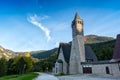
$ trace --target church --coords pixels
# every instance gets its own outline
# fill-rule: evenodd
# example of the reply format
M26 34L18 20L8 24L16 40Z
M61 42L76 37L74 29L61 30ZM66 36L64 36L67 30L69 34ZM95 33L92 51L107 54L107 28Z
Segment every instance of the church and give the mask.
M92 74L107 74L115 76L120 76L120 35L117 36L116 44L115 47L113 57L114 58L108 61L98 61L96 56L91 47L86 45L85 44L84 37L83 20L79 17L78 13L76 13L74 19L73 19L71 27L72 27L72 38L73 38L71 42L67 43L60 43L59 47L58 52L57 58L55 63L54 72L56 74L62 73L67 74L83 74L87 73Z

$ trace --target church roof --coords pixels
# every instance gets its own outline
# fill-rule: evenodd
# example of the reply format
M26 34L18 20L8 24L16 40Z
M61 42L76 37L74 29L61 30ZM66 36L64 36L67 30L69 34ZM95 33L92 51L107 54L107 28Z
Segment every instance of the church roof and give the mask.
M93 61L97 61L97 58L91 47L87 45L85 45L85 53L86 59L93 59Z
M71 43L60 43L59 50L58 49L58 54L59 56L60 48L62 48L65 61L68 63L69 63L70 55L71 47Z
M60 44L58 52L58 56L60 52L60 48L62 48L65 61L68 63L69 63L70 57L71 47L71 43L60 43ZM90 46L85 45L85 51L86 59L93 59L93 61L97 61L97 58L92 49ZM58 57L57 56L57 58L58 58Z

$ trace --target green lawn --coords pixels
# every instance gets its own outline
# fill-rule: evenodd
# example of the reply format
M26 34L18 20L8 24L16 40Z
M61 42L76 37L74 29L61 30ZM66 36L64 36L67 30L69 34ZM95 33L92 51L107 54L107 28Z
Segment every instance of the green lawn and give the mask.
M36 73L26 73L28 74L18 75L12 75L8 76L0 77L0 80L31 80L38 76L38 74Z

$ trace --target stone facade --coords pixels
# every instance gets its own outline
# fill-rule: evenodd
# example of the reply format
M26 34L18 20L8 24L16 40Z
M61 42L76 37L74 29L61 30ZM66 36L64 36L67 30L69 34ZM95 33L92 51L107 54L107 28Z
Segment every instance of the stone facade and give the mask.
M85 62L85 51L83 41L83 36L79 35L78 35L75 37L74 38L72 42L72 44L70 56L70 66L69 71L70 69L70 74L74 74L81 73L80 68L81 64L80 66L80 62ZM81 45L81 43L82 43L82 44Z
M64 57L62 48L60 48L60 55L58 56L58 60L61 60L61 62L57 61L55 64L56 69L55 70L56 73L62 73L62 72L66 74L67 74L67 67L68 65L65 60ZM64 66L63 67L63 65L64 65Z
M107 74L115 76L120 76L120 63L114 63L108 62L104 62L102 63L98 62L96 63L88 63L82 64L82 67L91 67L92 71L91 73L94 74L106 75Z

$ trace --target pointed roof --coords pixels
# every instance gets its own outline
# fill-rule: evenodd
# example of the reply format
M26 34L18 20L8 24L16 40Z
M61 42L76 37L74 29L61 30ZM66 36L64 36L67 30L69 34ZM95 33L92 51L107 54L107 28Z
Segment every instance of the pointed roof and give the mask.
M81 19L78 14L77 12L76 12L74 20L79 19Z
M69 63L70 57L71 47L71 43L60 43L58 54L60 52L60 48L62 48L64 57L66 62Z

